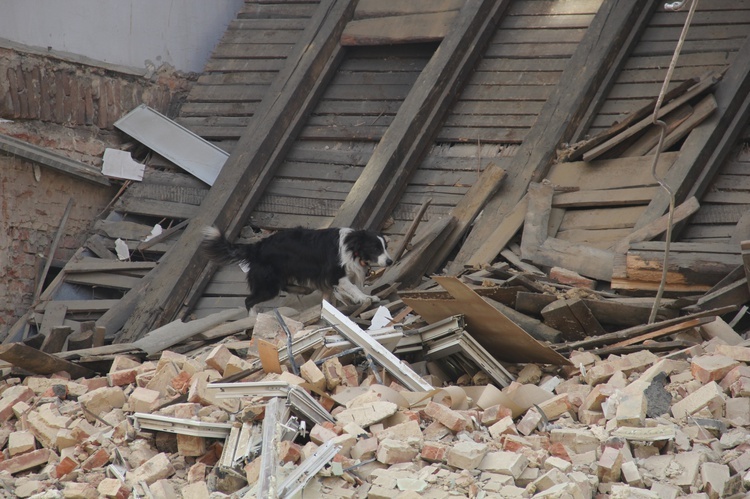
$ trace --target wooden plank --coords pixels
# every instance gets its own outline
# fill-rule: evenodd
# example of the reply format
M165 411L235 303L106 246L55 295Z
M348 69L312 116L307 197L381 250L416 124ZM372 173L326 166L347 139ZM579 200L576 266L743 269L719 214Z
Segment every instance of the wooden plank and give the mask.
M546 179L560 187L569 187L584 190L617 189L631 187L653 186L657 184L651 173L653 158L647 157L622 158L589 162L560 163L553 166ZM665 175L679 156L680 152L670 152L661 154L656 169L657 175Z
M670 252L667 268L667 290L708 290L734 269L742 261L738 255L715 253L688 253ZM624 260L619 260L614 269L612 287L618 289L656 289L661 281L664 255L662 251L649 251L629 250Z
M708 323L713 322L716 318L709 317L707 318L697 318L678 324L651 332L612 344L611 347L620 347L632 345L648 340L650 340L673 334L704 325Z
M542 245L548 239L548 229L552 199L554 191L553 184L544 182L546 183L533 183L529 185L527 196L528 200L527 210L524 221L523 234L520 245L521 251L521 258L528 261L534 261L537 252Z
M626 228L633 227L638 218L643 213L644 206L627 206L625 207L612 207L597 209L592 208L576 210L567 210L560 226L558 230L581 229L595 229Z
M68 262L64 269L66 273L106 272L117 272L140 271L153 269L156 265L156 262L152 262L144 261L140 262L134 261L122 261L104 260L96 258L87 257L80 260Z
M577 208L594 207L639 205L648 204L651 200L659 191L660 187L655 186L651 187L638 187L607 189L587 190L581 190L569 192L561 192L553 194L552 207L563 208Z
M464 5L465 0L412 0L408 2L404 2L401 0L360 0L355 11L354 18L358 19L423 13L453 11L458 10Z
M282 372L281 365L279 359L279 353L276 345L268 341L258 337L257 342L257 347L263 371L267 373L274 373L281 374Z
M587 277L607 281L611 280L614 254L610 251L572 243L562 240L549 237L534 255L534 263L541 265L562 267L576 272Z
M342 35L341 42L343 46L382 45L433 42L443 40L458 15L458 10L444 12L404 15L355 20L348 24Z
M53 327L45 339L40 349L43 352L51 354L61 352L68 337L73 332L70 326L57 326Z
M607 332L604 329L585 301L580 298L575 298L566 300L567 305L575 317L581 325L586 336L598 336Z
M743 268L745 273L746 281L748 282L748 286L750 289L750 241L746 240L741 242L741 252Z
M455 226L447 236L441 240L440 247L434 252L427 268L428 272L436 272L457 244L464 236L470 225L481 211L487 201L497 190L505 177L505 170L490 164L484 171L478 180L451 211L451 216L456 219Z
M521 228L524 222L526 214L528 210L528 197L526 194L516 205L513 209L498 225L482 246L481 245L466 263L467 266L477 267L483 263L490 262L502 250Z
M181 313L180 309L187 303L188 310L210 278L213 269L199 253L203 227L213 225L222 230L231 238L238 233L261 196L307 115L322 94L322 85L336 69L343 53L338 41L345 25L352 16L355 2L351 0L328 0L322 1L287 62L268 92L256 116L224 165L219 176L169 257L145 278L142 285L128 293L116 308L111 310L97 322L109 332L120 330L117 342L127 342L139 338L156 325L164 324Z
M691 320L706 317L715 317L733 311L736 307L728 306L703 311L680 317L665 320L649 324L642 324L596 337L561 345L560 350L564 350L569 351L581 349L588 349L621 341L654 331L660 330L668 327L677 326Z
M565 299L560 299L546 306L541 312L546 324L562 332L562 339L565 341L576 341L585 338L586 334L583 327L576 317Z
M735 141L750 117L747 108L750 104L750 37L747 37L721 82L717 84L714 93L718 107L715 113L690 134L681 148L682 154L664 180L674 190L677 205L692 195L700 197L708 186L715 173L734 145ZM663 215L668 210L668 196L660 196L653 200L635 227L641 227ZM696 183L695 177L700 177Z
M369 228L378 228L388 215L427 147L432 145L432 138L456 93L469 73L466 69L473 66L496 23L510 2L484 0L469 4L461 11L452 28L422 73L399 110L393 122L373 153L363 173L355 184L334 220L334 226L353 226Z
M75 284L129 291L131 289L138 287L141 281L141 278L125 276L124 275L110 274L102 272L93 272L89 273L70 274L65 277L65 282Z
M452 232L456 222L455 217L446 217L431 221L420 230L409 252L392 266L387 268L374 284L375 287L382 287L397 282L407 286L417 282L424 274L432 258L432 254L440 247L443 238L448 236Z
M96 374L94 371L68 361L49 354L20 343L11 343L6 345L0 346L0 359L20 368L36 374L45 375L49 375L60 372L68 372L73 379L84 377L91 377Z
M622 152L618 153L625 144L619 144L619 147L614 149L614 155L618 157L627 157L648 155L650 150L658 144L662 131L660 127L653 125L646 129L644 133L629 145ZM667 150L670 148L666 144L666 137L675 132L675 130L693 115L695 110L692 106L686 104L660 119L666 124L665 133L665 143L662 150Z
M625 253L630 244L643 241L649 240L666 231L669 223L669 215L664 215L645 226L643 226L634 231L615 245L613 249L614 253ZM699 210L700 206L695 197L692 197L685 202L675 208L673 215L672 222L675 223L682 221Z
M645 105L630 113L627 117L619 120L592 138L573 145L562 154L569 161L577 161L587 152L603 143L642 120L653 112L656 102L656 97ZM716 81L716 77L706 77L700 81L692 76L694 71L690 70L690 75L684 76L679 70L681 83L668 91L664 97L664 105L659 115L660 116L681 105L704 92ZM590 128L596 125L597 116L608 100L606 95L615 82L626 83L645 80L645 78L635 78L636 71L621 71L617 74L612 73L608 76L607 81L596 94L598 105L590 110L580 124L576 133L576 138L582 137L584 133L591 133ZM664 77L664 70L652 70L651 81L662 81ZM620 54L618 66L622 66L626 59L625 54ZM683 95L688 92L692 94L689 96ZM676 73L673 78L679 78Z
M508 214L520 199L531 181L539 181L545 177L560 145L571 139L590 104L590 99L613 65L619 52L630 50L626 43L630 32L641 28L636 21L642 11L652 9L657 3L649 0L605 0L591 22L584 37L568 62L557 86L545 103L536 123L530 130L517 154L508 178L494 199L489 202L480 221L476 224L458 254L454 265L448 270L455 273L487 239L494 230L498 221Z
M39 334L48 337L54 328L59 326L63 326L67 312L67 307L64 303L56 302L50 302L45 306L43 319L39 330Z
M704 121L716 110L717 106L716 102L712 95L709 95L696 104L692 114L686 119L681 121L674 127L668 127L667 135L662 146L662 150L667 150L671 148L690 133L697 126ZM656 154L656 149L658 145L658 138L652 147L643 154L649 155Z

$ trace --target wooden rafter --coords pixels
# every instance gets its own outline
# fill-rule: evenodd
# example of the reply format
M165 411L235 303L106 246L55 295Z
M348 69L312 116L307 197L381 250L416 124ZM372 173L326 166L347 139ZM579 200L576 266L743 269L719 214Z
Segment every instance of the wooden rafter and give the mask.
M508 177L503 186L486 207L481 221L477 223L459 252L451 271L460 270L464 262L469 261L473 255L481 250L483 254L496 256L502 247L490 252L482 248L496 227L512 210L524 195L530 182L543 180L556 156L556 151L562 144L571 140L597 94L599 89L610 73L619 69L616 65L625 59L621 54L630 52L639 37L630 36L632 32L642 30L650 16L641 16L644 10L651 13L658 3L652 0L605 0L598 11L562 74L559 82L552 93L507 169Z
M356 182L333 221L332 226L350 226L377 228L388 215L428 147L456 93L469 73L509 2L508 0L483 0L479 2L468 2L460 12L452 28L420 75L370 159L365 169Z
M141 285L131 291L98 322L110 331L119 330L118 321L127 320L116 338L118 342L134 341L149 331L178 317L182 307L203 289L213 271L199 251L203 227L212 225L227 232L230 238L237 234L273 176L274 172L302 125L304 120L337 67L344 52L339 42L343 28L352 17L356 0L328 0L322 2L280 74L269 90L260 108L227 161L213 186L178 242L163 258L158 267L142 280Z

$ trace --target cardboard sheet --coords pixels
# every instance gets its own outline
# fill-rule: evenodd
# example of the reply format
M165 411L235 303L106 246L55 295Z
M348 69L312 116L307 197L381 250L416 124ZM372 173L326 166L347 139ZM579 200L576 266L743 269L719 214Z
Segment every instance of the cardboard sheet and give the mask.
M560 365L571 364L567 359L546 345L536 340L518 325L491 305L456 277L435 276L434 280L444 288L453 298L447 299L435 299L413 298L402 295L403 302L411 307L430 324L454 315L464 315L466 320L466 330L491 354L498 360L517 363L534 362Z

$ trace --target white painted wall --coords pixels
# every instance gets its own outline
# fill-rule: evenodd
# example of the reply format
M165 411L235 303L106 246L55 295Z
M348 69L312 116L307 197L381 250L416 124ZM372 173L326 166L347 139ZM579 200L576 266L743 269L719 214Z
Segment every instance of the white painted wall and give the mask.
M21 44L72 53L104 62L136 68L145 68L147 59L157 67L167 63L182 71L201 72L213 49L242 5L244 0L13 0L3 2L0 11L0 37Z

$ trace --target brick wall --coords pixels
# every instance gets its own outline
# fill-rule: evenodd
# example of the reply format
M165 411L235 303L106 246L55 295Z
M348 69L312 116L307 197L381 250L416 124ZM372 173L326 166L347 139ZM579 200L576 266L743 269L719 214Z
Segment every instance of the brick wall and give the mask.
M56 234L69 199L74 199L74 204L54 258L61 260L68 260L86 239L89 229L98 215L114 196L117 187L100 187L43 167L38 170L39 180L35 178L33 163L0 152L0 233L7 237L0 237L0 328L0 338L4 337L9 327L24 314L31 304L38 274L44 266L44 262Z
M113 128L113 122L143 102L168 116L174 116L192 81L180 74L160 72L150 79L102 68L0 48L0 116L13 122L0 122L0 132L43 147L82 162L99 166L105 147L120 147L128 138ZM36 168L31 162L0 152L0 341L6 336L9 329L31 307L37 279L58 229L68 200L76 200L54 259L66 261L82 246L94 221L114 197L119 186L101 187L44 167Z
M187 92L190 81L179 74L162 72L149 79L96 67L23 53L10 49L0 48L0 117L8 119L29 119L71 125L94 125L103 129L110 129L115 121L137 106L143 103L169 116L175 116L182 98Z

